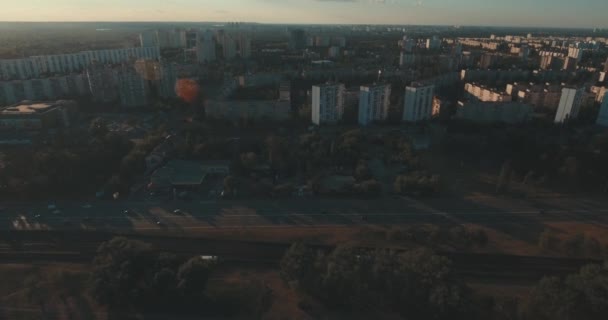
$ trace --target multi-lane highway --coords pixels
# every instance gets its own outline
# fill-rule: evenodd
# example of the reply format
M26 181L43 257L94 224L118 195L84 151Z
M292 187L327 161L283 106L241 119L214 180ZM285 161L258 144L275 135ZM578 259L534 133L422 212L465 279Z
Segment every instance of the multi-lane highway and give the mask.
M193 231L214 228L281 228L294 226L313 227L377 224L382 225L420 223L450 224L459 223L472 223L488 225L517 224L522 226L539 224L549 221L576 221L592 223L604 223L608 214L608 207L604 202L569 198L550 198L519 200L490 197L474 197L466 199L443 198L439 199L415 199L403 197L386 197L378 199L322 199L239 200L167 201L99 201L87 203L71 201L3 204L0 228L24 230L51 229L84 229L130 231L162 230L169 231ZM56 207L49 210L49 203Z

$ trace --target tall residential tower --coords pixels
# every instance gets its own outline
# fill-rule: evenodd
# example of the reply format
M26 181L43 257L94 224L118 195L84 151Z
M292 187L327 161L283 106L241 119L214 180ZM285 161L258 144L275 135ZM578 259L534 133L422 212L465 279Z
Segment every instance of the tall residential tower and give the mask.
M358 121L362 125L367 125L374 121L382 121L387 119L390 100L391 88L390 84L373 84L375 85L361 86L360 89L360 93Z
M343 84L331 84L327 84L317 85L312 87L312 122L317 125L329 123L335 123L341 120L344 110L344 102L345 88Z

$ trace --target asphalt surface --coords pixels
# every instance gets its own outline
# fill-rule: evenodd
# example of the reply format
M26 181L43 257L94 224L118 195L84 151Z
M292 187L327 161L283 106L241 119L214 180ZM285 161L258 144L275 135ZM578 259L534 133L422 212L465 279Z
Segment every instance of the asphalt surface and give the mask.
M137 231L170 229L175 231L184 230L196 231L211 228L258 228L300 226L318 227L369 224L449 223L508 224L537 224L543 221L577 221L601 224L608 215L608 207L601 203L570 199L548 199L529 201L506 200L495 198L480 198L472 200L452 199L434 199L422 200L400 197L376 199L304 199L224 201L218 200L188 201L90 202L66 202L52 203L57 209L48 210L49 203L16 203L4 205L2 214L5 218L0 228L24 230L41 229L91 229ZM175 215L176 208L182 211Z
M75 229L125 231L148 231L152 230L195 233L217 228L283 228L296 226L316 228L357 225L393 225L422 223L445 224L472 223L491 226L517 225L523 227L541 227L543 222L572 221L600 224L608 221L608 205L603 201L571 198L511 199L479 196L465 199L446 198L432 199L416 199L404 197L387 197L376 199L349 199L297 198L274 200L246 200L158 201L97 201L88 203L76 201L68 202L8 203L0 205L0 230L50 230ZM55 205L56 209L48 210L48 204ZM174 213L177 208L180 212Z

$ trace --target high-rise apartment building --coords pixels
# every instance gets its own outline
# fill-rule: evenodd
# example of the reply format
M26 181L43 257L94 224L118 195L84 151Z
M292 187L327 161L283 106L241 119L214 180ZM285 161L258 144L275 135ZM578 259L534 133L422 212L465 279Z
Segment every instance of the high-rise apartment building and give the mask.
M564 60L564 61L562 69L564 70L571 71L575 71L577 68L577 59L573 57L566 57Z
M329 123L335 123L341 120L344 110L344 106L345 88L343 84L324 84L320 85L312 86L312 122L317 125Z
M86 71L89 89L94 101L104 103L113 102L118 99L118 94L117 85L113 70L111 68L107 68L100 65L93 65Z
M157 36L156 31L146 31L142 32L139 36L140 44L141 47L151 47L158 46Z
M220 31L219 35L218 33L218 38L219 42L222 47L222 53L224 60L230 60L234 59L237 55L237 46L236 42L233 38L232 34L228 33L225 31Z
M131 65L124 65L114 69L114 76L117 84L119 100L122 106L127 107L133 107L144 106L149 103L149 87L148 83Z
M197 61L200 63L205 63L217 60L216 59L216 49L214 36L213 31L207 30L202 32L197 35L196 49Z
M434 85L424 85L420 83L412 83L412 85L406 87L405 94L403 112L402 121L414 122L431 119L433 107Z
M581 48L573 47L569 47L568 50L568 57L576 59L577 62L580 62L582 58L583 51Z
M498 59L498 56L494 54L490 53L486 53L481 56L480 64L480 68L485 69L492 67L495 65Z
M251 41L250 37L245 34L241 33L234 38L236 42L236 49L238 52L241 58L245 58L246 59L251 57Z
M557 123L562 123L570 119L576 119L580 110L584 94L584 88L570 88L566 87L562 89L562 93L558 107L554 122Z
M599 125L608 127L608 98L604 98L603 101L602 105L601 105L597 121L598 126Z
M186 47L186 31L177 29L170 29L168 30L157 30L156 35L158 46L162 48L182 48Z
M295 50L301 50L305 48L306 48L307 43L307 39L305 31L301 29L294 29L289 31L290 38L289 39L289 45L290 49Z
M362 125L367 125L374 121L382 121L387 119L390 100L391 87L390 84L373 84L375 85L361 86L360 89L360 94L358 116L358 122Z
M430 50L436 50L440 49L442 41L443 40L439 39L435 36L434 36L431 38L426 40L426 48Z
M38 77L40 75L40 71L38 67L31 58L26 58L24 59L12 59L0 60L0 80L7 80L26 79Z

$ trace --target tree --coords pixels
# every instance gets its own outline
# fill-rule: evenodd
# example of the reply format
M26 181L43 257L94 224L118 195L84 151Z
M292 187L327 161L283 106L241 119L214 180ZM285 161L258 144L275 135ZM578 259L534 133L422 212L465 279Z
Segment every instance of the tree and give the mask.
M579 273L568 276L565 280L554 277L544 278L539 283L532 291L524 309L525 319L552 320L564 320L585 319L594 320L604 319L608 311L608 298L605 293L608 292L608 272L606 266L602 267L598 265L590 265L581 269Z
M280 262L280 273L282 278L291 285L297 288L310 286L314 281L313 279L317 276L316 274L315 265L317 256L313 250L302 243L295 243L287 250Z
M472 304L470 289L454 281L448 259L436 255L428 250L413 250L402 252L383 250L375 251L349 247L338 247L325 257L315 256L310 248L297 244L290 248L281 262L281 271L284 279L290 283L298 283L300 289L320 299L329 306L344 308L348 310L393 310L402 314L404 318L421 319L443 319L464 317L470 314Z
M95 118L91 123L89 127L89 134L93 137L97 139L102 139L106 137L106 136L109 132L109 130L107 126L107 122L102 118Z
M123 306L131 304L141 297L139 288L142 272L151 262L150 247L144 243L127 239L122 237L117 237L100 245L93 263L92 281L93 285L93 293L99 302L113 306Z
M416 171L406 175L399 175L396 179L394 185L395 192L402 194L409 194L430 195L438 192L440 185L439 183L440 179L440 175L430 175L425 172L421 171Z
M200 257L194 257L189 260L180 267L177 274L178 288L183 295L193 297L198 297L202 295L205 289L213 264L211 261L201 259Z
M356 193L363 195L372 196L378 196L382 194L382 184L377 181L373 179L369 180L367 180L360 183L354 185L354 189Z
M241 154L241 162L243 166L247 169L251 170L254 169L257 164L258 159L257 155L253 152L249 152L247 153Z
M360 161L355 170L355 178L359 181L363 181L371 179L371 172L365 161Z
M237 180L234 176L230 175L225 178L223 182L224 190L224 194L227 195L233 195L236 193L238 181Z

